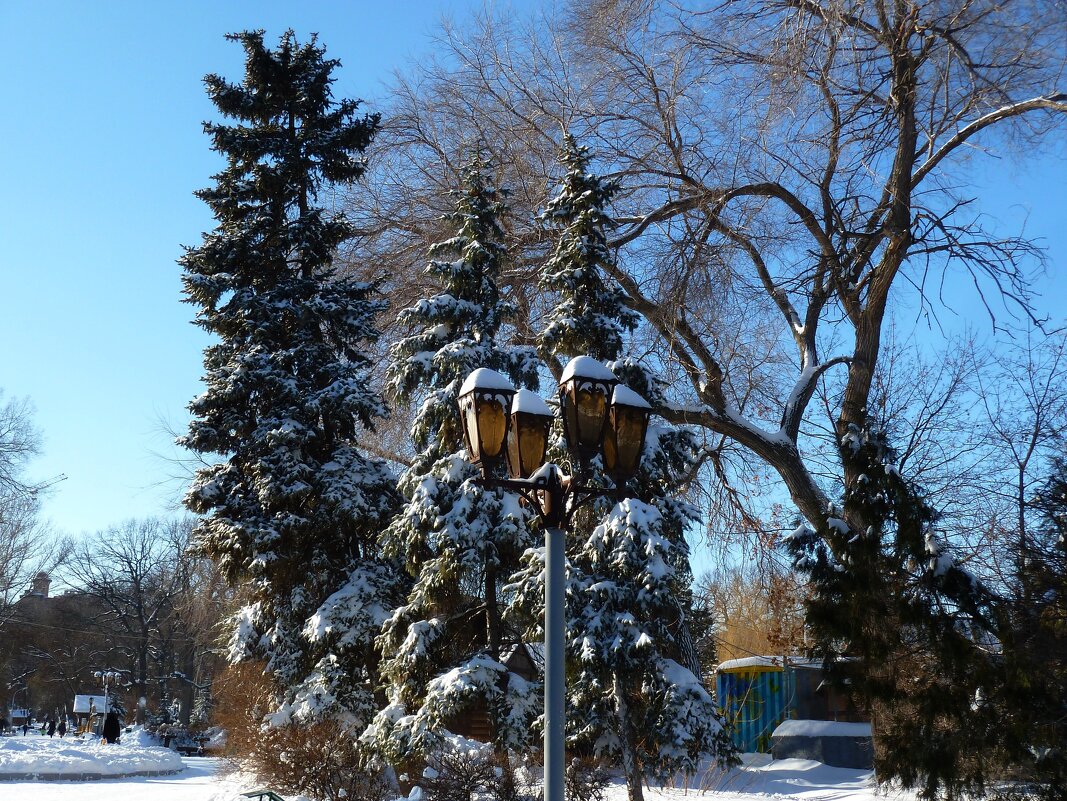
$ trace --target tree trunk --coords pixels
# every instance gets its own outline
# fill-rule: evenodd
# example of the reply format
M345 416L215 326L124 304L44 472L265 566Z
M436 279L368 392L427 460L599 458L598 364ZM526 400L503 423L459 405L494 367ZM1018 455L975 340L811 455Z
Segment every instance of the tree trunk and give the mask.
M698 680L703 685L702 669L685 612L681 610L677 638L680 658L682 665L688 669Z
M644 801L643 792L643 777L638 763L633 732L629 716L629 712L619 674L616 670L613 674L613 691L622 758L623 768L627 783L629 801Z
M149 642L147 632L142 632L142 639L139 644L138 653L138 672L136 685L138 689L138 702L136 717L136 723L142 726L145 722L146 709L145 705L140 703L140 699L147 698L148 648L149 650Z
M1018 552L1016 569L1018 586L1023 609L1028 611L1031 609L1030 584L1026 577L1028 557L1028 534L1026 524L1026 507L1025 464L1020 464L1018 470L1017 489L1017 498Z
M490 656L495 660L500 659L500 631L501 627L496 585L497 581L497 571L493 556L487 547L485 570L485 584L484 588L486 609L487 639L487 645Z

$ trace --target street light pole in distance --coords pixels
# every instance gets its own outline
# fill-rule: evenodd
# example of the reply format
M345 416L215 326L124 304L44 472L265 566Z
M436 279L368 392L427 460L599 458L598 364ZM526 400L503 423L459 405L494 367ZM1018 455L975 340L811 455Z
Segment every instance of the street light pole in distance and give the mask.
M120 678L124 678L123 674L119 671L109 670L94 671L93 676L102 682L104 690L104 706L103 715L105 718L110 710L109 697L109 689L112 684L116 684Z

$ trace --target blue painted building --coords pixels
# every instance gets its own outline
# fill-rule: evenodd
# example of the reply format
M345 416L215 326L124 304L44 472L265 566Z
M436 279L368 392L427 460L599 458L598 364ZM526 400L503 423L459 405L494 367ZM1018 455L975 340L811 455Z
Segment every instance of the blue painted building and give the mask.
M793 719L843 721L860 721L865 720L845 696L824 684L821 663L817 660L762 656L726 661L717 667L716 696L725 718L732 728L733 741L741 751L747 753L771 751L771 735L781 722Z
M794 668L784 666L782 658L764 657L753 657L725 662L718 667L716 686L718 701L731 728L734 743L743 753L771 752L771 734L782 720L796 718L796 680Z

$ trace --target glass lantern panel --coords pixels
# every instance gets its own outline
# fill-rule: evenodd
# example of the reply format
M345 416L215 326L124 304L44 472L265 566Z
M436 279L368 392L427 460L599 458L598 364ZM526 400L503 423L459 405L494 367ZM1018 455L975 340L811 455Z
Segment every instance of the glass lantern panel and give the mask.
M462 412L463 416L463 429L469 456L472 461L477 462L480 457L478 446L480 433L478 427L478 422L475 410L474 397L469 397L464 400Z
M609 428L604 439L603 448L604 466L609 474L613 474L616 472L618 463L618 453L616 444L614 431Z
M579 443L584 447L593 450L600 450L600 440L607 410L607 397L602 387L580 388L576 394L576 405Z
M504 404L499 398L484 398L477 405L477 417L478 421L477 430L483 457L496 458L500 456L504 445L507 428Z
M531 420L519 420L519 445L523 477L527 477L543 465L547 446L547 426L544 421L536 418Z
M617 464L614 469L626 476L632 476L636 471L639 464L644 438L647 413L643 410L622 407L615 410L614 419L614 444L617 450Z

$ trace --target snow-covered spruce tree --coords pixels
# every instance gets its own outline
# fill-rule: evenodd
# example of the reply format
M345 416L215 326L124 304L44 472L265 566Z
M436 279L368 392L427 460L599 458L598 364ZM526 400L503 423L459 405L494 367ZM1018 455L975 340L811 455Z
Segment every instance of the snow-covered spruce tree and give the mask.
M559 232L553 253L540 270L540 285L554 302L538 340L539 351L546 357L587 355L602 362L615 360L622 351L623 337L637 326L638 315L626 306L623 291L604 274L604 267L614 263L614 255L607 243L607 231L614 225L607 208L619 185L591 173L588 148L578 146L571 134L565 134L561 159L565 172L559 193L547 205L541 220Z
M697 509L676 497L682 480L689 475L697 451L691 433L655 420L650 426L639 474L631 484L634 494L648 501L597 502L591 513L578 515L568 542L568 738L624 765L631 799L641 799L644 779L694 771L706 756L730 760L733 752L713 703L699 679L699 668L687 622L691 577L684 529L697 519ZM542 272L542 286L552 291L553 308L539 341L543 356L551 362L584 354L604 359L624 384L655 403L664 401L651 373L635 362L620 359L624 335L637 324L620 288L603 271L614 257L606 244L605 229L612 225L606 206L616 187L589 172L589 154L567 136L563 156L566 174L560 194L549 203L544 219L559 230L558 246ZM541 623L543 548L531 549L516 584L516 611L535 627ZM597 462L586 480L609 489L613 486ZM567 459L558 443L553 458Z
M995 597L956 562L935 534L937 514L924 499L919 488L901 476L895 466L893 452L879 432L851 429L840 446L841 457L859 478L843 495L844 509L830 508L820 532L802 525L785 541L797 569L810 580L811 593L805 605L808 627L829 676L874 718L875 769L881 781L897 780L926 798L960 798L972 792L981 792L994 771L1019 744L992 699L1004 679L1001 660L994 655L1000 614ZM865 531L851 531L845 518L874 521Z
M411 432L417 456L399 482L406 504L383 535L388 554L403 561L415 582L409 594L385 626L379 641L389 703L364 735L394 765L423 758L444 743L450 722L481 708L488 712L494 742L498 748L525 746L540 697L539 689L503 667L502 651L517 641L502 623L501 589L532 542L528 527L530 514L511 493L482 487L473 480L480 474L468 460L462 437L456 396L470 372L483 366L504 373L520 388L537 386L537 361L533 349L509 346L500 340L514 307L503 299L496 283L507 257L499 221L506 208L490 180L487 164L476 158L464 171L462 188L455 192L456 208L445 218L456 234L430 248L429 273L439 291L400 313L399 321L409 333L392 348L388 385L399 403L420 403Z
M367 348L378 336L373 320L383 309L371 285L338 275L332 263L338 247L354 236L349 221L314 204L321 191L357 180L364 171L363 153L378 127L378 116L357 117L358 102L331 98L332 73L338 65L314 39L301 45L290 30L273 50L264 45L262 30L228 36L246 50L246 75L240 84L212 74L204 80L213 103L233 125L204 123L216 150L227 160L213 187L197 193L212 209L219 225L181 258L186 300L198 307L196 323L218 339L204 353L206 391L189 405L194 419L180 443L215 463L199 470L184 502L201 517L194 533L195 547L218 563L231 581L241 583L250 602L237 618L230 658L262 660L281 691L275 723L324 717L362 728L373 713L374 653L369 644L385 616L384 596L393 590L393 573L378 560L378 536L399 505L395 481L386 465L362 454L359 435L387 411L369 382Z

